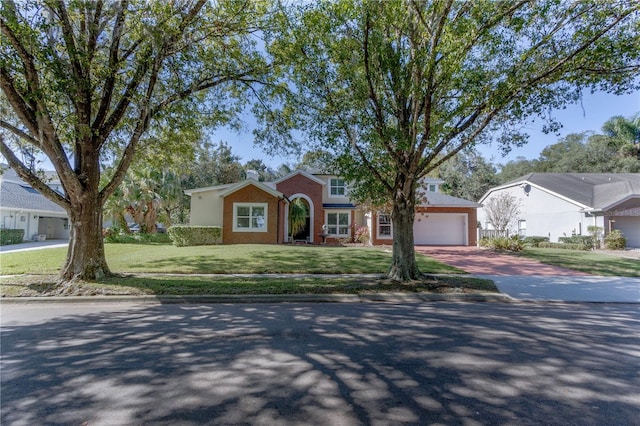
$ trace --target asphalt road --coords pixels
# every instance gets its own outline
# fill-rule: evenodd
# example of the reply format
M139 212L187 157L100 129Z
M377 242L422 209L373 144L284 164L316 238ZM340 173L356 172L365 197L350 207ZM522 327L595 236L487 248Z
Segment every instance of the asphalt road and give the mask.
M640 317L638 305L573 304L428 303L169 305L120 304L46 304L2 305L1 310L1 425L134 425L250 424L261 425L398 425L404 424L489 425L638 425L640 417Z

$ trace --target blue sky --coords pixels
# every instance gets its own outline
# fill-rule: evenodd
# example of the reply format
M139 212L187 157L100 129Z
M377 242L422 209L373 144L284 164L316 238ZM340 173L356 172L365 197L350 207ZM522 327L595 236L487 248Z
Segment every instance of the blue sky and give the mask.
M560 139L571 133L577 133L585 131L600 132L603 123L613 116L620 115L627 117L640 112L640 92L619 96L604 93L584 94L581 104L569 105L563 110L554 111L555 117L561 121L563 126L558 135L554 134L543 134L542 129L542 121L538 120L532 124L525 125L525 130L530 136L528 145L518 148L513 148L510 154L506 157L502 157L497 145L481 145L476 148L486 159L490 160L495 164L503 164L520 156L529 159L537 158L542 150L547 146L555 143ZM240 156L242 164L254 158L262 159L265 164L271 167L276 168L284 162L295 163L299 159L295 157L271 156L266 154L259 148L254 146L252 132L252 117L248 116L242 131L238 132L224 128L219 129L212 133L210 140L214 143L225 141L230 145L234 154ZM54 169L46 159L40 166L48 170Z
M519 148L513 148L510 154L506 157L502 157L496 146L479 146L478 151L487 159L493 158L493 162L503 164L520 156L530 159L537 158L544 148L555 143L560 139L572 133L580 133L586 131L592 131L600 134L602 125L611 117L619 115L629 117L640 112L640 91L629 95L619 96L605 93L585 94L580 104L569 105L563 110L557 110L553 112L554 116L563 124L563 128L556 134L543 134L542 129L542 121L538 120L534 123L525 127L525 132L530 135L528 144Z
M543 134L542 129L542 121L538 120L525 126L524 131L530 135L528 144L519 148L513 148L508 156L502 157L497 145L481 145L476 148L485 158L497 163L503 164L520 156L529 159L537 158L542 150L547 146L555 143L560 139L571 133L578 133L586 131L600 132L603 123L613 116L620 115L627 117L640 112L640 91L629 95L618 96L605 93L585 94L581 103L567 106L566 109L553 111L554 116L563 124L563 128L556 134ZM228 143L232 148L233 153L240 156L243 163L254 158L262 159L264 163L271 167L275 168L284 162L295 163L298 159L294 157L269 156L253 145L252 125L251 118L247 117L244 128L240 133L222 128L212 134L211 141L215 143L222 140Z

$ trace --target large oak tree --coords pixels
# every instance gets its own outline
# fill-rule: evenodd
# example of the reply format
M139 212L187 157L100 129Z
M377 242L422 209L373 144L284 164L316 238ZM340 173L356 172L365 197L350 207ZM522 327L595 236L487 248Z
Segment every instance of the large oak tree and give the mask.
M61 272L62 281L99 278L111 274L105 259L102 235L102 209L106 199L119 187L137 151L144 148L162 152L173 148L165 143L173 131L224 122L237 112L236 103L230 101L265 72L266 68L252 36L258 29L257 19L261 16L256 3L249 0L182 0L167 2L156 1L50 0L5 0L1 6L0 83L1 89L0 152L21 177L44 195L66 209L70 219L70 240L67 258ZM64 189L64 194L56 193L20 160L20 150L30 146L45 155L54 166ZM101 174L106 166L113 167L113 173L101 181Z
M528 118L540 116L567 103L578 100L583 88L619 93L637 88L640 50L639 7L637 1L581 1L385 0L339 0L314 2L284 9L274 31L269 34L268 50L281 65L282 86L265 94L280 102L280 110L259 110L265 124L256 134L268 145L295 147L300 134L338 156L336 171L352 182L352 197L381 204L392 200L393 260L387 277L401 281L420 277L414 254L413 223L419 180L465 148L495 138L506 147L526 141L519 130ZM549 119L549 129L558 124Z

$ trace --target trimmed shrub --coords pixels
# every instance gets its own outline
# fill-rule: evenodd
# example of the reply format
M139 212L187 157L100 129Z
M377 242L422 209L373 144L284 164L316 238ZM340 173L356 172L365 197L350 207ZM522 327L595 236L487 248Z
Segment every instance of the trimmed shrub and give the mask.
M591 249L583 244L562 243L548 242L542 242L537 246L540 248L552 248L557 249L578 250L587 250Z
M168 244L172 243L171 237L164 233L156 233L152 234L138 233L127 234L111 231L108 229L103 232L105 243L122 244Z
M508 251L518 252L523 250L525 245L523 238L518 235L514 235L510 237L497 237L489 240L489 247L495 250L499 250Z
M6 245L22 243L24 238L24 229L8 229L0 228L0 245Z
M367 244L369 240L369 229L365 226L361 226L356 229L354 239L357 243Z
M590 250L594 248L594 240L593 236L577 235L569 237L560 237L559 240L560 243L570 244L577 245L582 245L585 247L579 250Z
M490 245L491 239L487 237L481 237L479 241L478 240L478 245L481 247L489 247Z
M534 247L538 247L540 243L547 242L549 242L549 237L541 236L529 236L524 238L524 243L527 245Z
M195 226L182 225L169 227L167 233L174 245L178 247L202 245L212 245L217 244L222 235L222 228L218 226Z
M605 244L605 248L612 250L624 250L626 246L626 239L620 230L613 230L606 236L604 240Z

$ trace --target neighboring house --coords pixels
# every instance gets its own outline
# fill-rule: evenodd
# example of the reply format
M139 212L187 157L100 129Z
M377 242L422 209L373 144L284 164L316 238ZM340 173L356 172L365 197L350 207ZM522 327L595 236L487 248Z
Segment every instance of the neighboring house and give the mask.
M24 240L43 239L69 239L69 221L65 210L42 195L36 190L19 178L13 169L3 167L3 172L0 176L0 215L1 219L0 227L10 229L24 229Z
M608 173L532 173L488 191L479 202L485 204L491 198L503 193L511 194L520 201L520 215L512 222L512 230L524 236L546 236L553 242L557 242L559 237L575 235L590 235L588 227L595 226L602 228L606 236L614 229L620 230L626 238L628 247L640 247L640 174ZM484 229L490 229L484 210L479 210L479 219Z
M378 212L365 212L350 199L347 182L335 175L313 174L303 171L296 171L273 182L259 182L256 173L248 173L248 179L238 183L186 190L185 194L191 196L191 225L209 225L222 227L222 242L226 244L247 243L279 243L297 241L316 243L329 242L351 237L355 227L367 226L372 244L392 244L393 230L389 215ZM475 245L477 221L476 210L481 205L438 193L440 180L428 180L424 183L426 201L417 208L414 230L416 244L457 245ZM292 236L289 231L289 203L301 198L308 212L305 229Z

